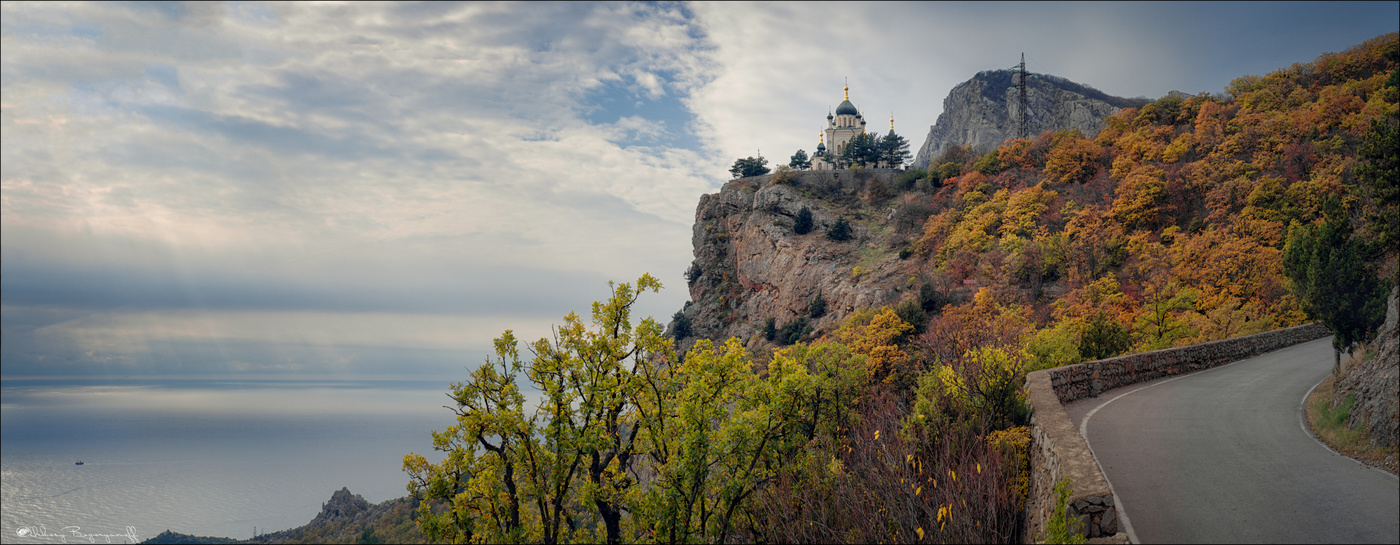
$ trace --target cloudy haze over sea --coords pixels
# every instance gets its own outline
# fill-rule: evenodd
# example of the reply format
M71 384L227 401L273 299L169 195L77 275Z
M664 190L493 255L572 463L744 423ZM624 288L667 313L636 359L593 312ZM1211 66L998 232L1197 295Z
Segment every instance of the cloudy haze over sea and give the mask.
M630 281L649 271L668 287L642 300L642 313L665 321L688 297L682 274L691 259L690 227L699 195L719 189L734 158L760 152L777 164L801 147L811 153L828 109L840 101L843 78L849 78L852 99L881 130L892 113L897 130L918 147L951 87L982 70L1011 67L1024 51L1030 71L1059 75L1115 95L1157 97L1172 90L1220 92L1237 75L1264 73L1397 30L1397 3L1101 3L449 4L115 3L65 4L5 2L0 8L3 222L3 377L269 374L461 377L464 365L478 363L504 328L535 339L566 314L607 296L607 280Z

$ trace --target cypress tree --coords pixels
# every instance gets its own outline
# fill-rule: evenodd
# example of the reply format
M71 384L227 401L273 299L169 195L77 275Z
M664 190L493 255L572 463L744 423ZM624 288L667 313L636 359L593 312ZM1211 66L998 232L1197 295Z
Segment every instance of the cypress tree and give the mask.
M1333 332L1334 363L1333 374L1339 373L1341 353L1349 351L1372 336L1384 317L1385 289L1364 261L1364 243L1353 236L1353 228L1349 218L1338 201L1330 197L1325 204L1325 222L1315 226L1295 226L1290 233L1284 249L1283 266L1307 314Z
M798 211L793 228L795 234L802 235L811 231L813 227L813 219L812 214L809 208L805 206Z
M849 224L843 218L839 218L835 224L828 230L827 237L831 240L840 242L848 240L852 238L852 230Z

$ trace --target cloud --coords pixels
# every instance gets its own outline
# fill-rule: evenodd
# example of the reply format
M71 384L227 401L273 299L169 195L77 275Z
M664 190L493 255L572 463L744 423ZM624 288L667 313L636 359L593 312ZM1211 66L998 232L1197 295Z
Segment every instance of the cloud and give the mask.
M538 322L606 296L606 279L628 280L652 270L674 286L660 309L679 307L693 202L712 187L715 161L699 151L637 145L685 129L633 114L599 125L580 118L591 92L616 80L645 101L685 92L703 79L693 54L698 43L683 7L616 5L246 5L151 8L100 4L59 8L5 4L4 296L9 322L39 309L80 309L87 314L63 327L7 332L7 343L80 347L78 360L99 361L101 353L135 359L152 346L242 343L261 346L342 344L353 339L378 347L403 348L405 338L355 333L349 323L487 321L524 313ZM249 323L308 324L289 338L226 338L236 320L228 316L257 316ZM171 338L169 322L218 323ZM19 368L16 351L8 351L6 373ZM478 347L489 346L489 337L463 335Z

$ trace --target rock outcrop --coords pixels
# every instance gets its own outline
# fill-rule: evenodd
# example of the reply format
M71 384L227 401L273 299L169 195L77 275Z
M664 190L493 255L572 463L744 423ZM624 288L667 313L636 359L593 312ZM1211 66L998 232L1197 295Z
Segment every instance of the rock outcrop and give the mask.
M943 109L917 153L913 163L914 167L925 168L951 147L969 145L979 154L987 153L1008 139L1016 137L1019 131L1019 96L1015 83L1018 77L1013 70L983 71L952 89L943 104ZM1077 129L1090 138L1104 127L1106 118L1121 108L1146 104L1147 100L1115 97L1059 77L1043 74L1029 74L1027 80L1027 108L1028 134L1033 136L1042 132Z
M1390 447L1400 443L1400 332L1398 320L1397 298L1400 294L1400 288L1394 288L1387 301L1386 319L1371 345L1376 354L1370 358L1360 357L1358 362L1349 367L1338 382L1337 400L1345 399L1346 395L1355 395L1356 402L1349 417L1348 426L1354 429L1363 429L1369 432L1372 443L1377 446Z
M426 539L412 521L417 505L411 497L394 498L373 505L360 495L351 493L346 486L332 494L330 500L324 503L321 511L308 524L295 528L259 535L243 543L345 543L349 542L366 543L382 542L391 543L425 543Z
M681 343L681 348L689 348L697 337L720 341L736 335L750 346L763 343L766 318L773 318L777 328L804 318L814 329L803 338L808 340L835 329L846 316L859 309L894 304L919 292L917 259L899 259L910 232L900 233L896 216L901 204L899 197L871 200L871 193L887 192L896 171L843 171L799 172L791 182L775 183L767 175L728 182L719 193L703 195L697 208L692 240L695 258L690 288L691 302L681 311L690 322L692 336ZM846 241L834 241L825 234L841 218L852 226L852 237ZM804 206L813 214L813 229L805 234L794 233L795 219ZM819 295L825 301L826 313L813 317L812 302ZM922 225L921 218L912 224L915 229Z
M371 504L358 494L352 494L346 486L334 493L329 501L323 504L322 511L311 521L311 525L321 525L344 519L352 518L370 508Z

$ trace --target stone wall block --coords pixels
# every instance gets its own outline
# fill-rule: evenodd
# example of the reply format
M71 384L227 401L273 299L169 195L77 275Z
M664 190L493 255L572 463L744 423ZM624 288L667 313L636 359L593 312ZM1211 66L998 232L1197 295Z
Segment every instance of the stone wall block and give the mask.
M1111 508L1106 510L1101 519L1099 525L1103 534L1108 535L1112 535L1118 533L1118 528L1116 514L1116 509Z

